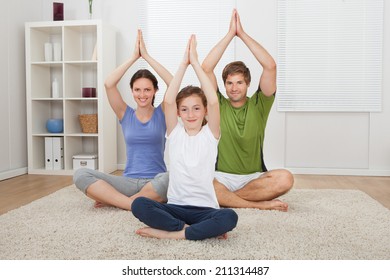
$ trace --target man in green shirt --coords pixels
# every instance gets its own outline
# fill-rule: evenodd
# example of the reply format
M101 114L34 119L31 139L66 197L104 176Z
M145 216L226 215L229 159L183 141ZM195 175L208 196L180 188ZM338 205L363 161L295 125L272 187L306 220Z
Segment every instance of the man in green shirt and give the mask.
M232 16L228 33L224 36L210 52L203 62L202 67L213 83L219 97L221 120L221 137L218 148L218 156L214 186L220 206L238 208L252 208L287 211L289 206L276 198L292 189L294 179L289 171L282 169L267 171L263 159L263 151L264 135L268 116L275 98L276 86L276 63L269 53L243 30L238 13L234 10ZM238 61L228 64L224 69L222 75L228 99L221 94L218 88L214 69L228 46L235 36L241 39L253 54L263 68L258 89L253 96L247 98L247 93L251 79L250 72L243 62Z

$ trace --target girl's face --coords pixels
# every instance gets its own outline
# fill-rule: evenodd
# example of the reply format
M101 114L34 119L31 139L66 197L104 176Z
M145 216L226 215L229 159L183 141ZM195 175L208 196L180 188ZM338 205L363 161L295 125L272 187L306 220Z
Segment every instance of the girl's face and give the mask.
M134 82L132 92L133 92L133 96L135 101L139 107L143 107L152 106L152 104L153 98L156 92L153 85L152 81L146 78L139 78Z
M202 123L206 115L207 111L202 102L201 97L194 95L185 98L179 103L178 110L178 115L182 120L184 126L188 134L193 135L200 131L202 127Z

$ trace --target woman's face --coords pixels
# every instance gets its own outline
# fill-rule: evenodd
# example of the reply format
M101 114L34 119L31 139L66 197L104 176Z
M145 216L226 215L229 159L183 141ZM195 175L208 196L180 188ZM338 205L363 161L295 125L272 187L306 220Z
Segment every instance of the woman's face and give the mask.
M146 78L138 78L133 84L132 93L133 91L133 96L135 101L139 107L144 107L151 106L152 104L153 98L156 92L156 91L153 85L152 81Z

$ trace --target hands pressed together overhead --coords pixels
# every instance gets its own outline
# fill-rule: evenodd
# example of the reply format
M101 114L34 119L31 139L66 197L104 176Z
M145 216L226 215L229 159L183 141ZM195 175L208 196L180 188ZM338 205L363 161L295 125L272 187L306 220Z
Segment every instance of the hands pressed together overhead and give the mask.
M182 63L188 66L189 64L193 65L195 64L199 64L198 58L198 54L196 48L197 46L196 35L192 34L189 39L186 47L185 52Z
M141 57L145 59L149 55L147 51L145 43L143 37L142 30L138 29L138 31L135 45L134 50L134 54L133 52L134 59L137 59Z
M232 13L229 29L229 32L232 36L236 36L241 37L244 32L240 19L240 17L236 9L234 9Z

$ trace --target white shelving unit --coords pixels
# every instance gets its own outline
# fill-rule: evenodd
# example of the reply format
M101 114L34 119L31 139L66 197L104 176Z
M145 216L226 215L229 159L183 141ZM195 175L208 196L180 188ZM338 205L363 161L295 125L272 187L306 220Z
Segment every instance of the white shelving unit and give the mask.
M26 54L26 91L27 113L28 159L28 174L56 174L69 175L73 174L73 155L92 153L98 155L98 170L105 172L111 172L117 169L117 143L116 118L108 102L104 87L104 79L115 67L116 60L115 53L115 31L100 20L75 21L31 22L25 24ZM45 137L64 137L64 168L60 170L45 170ZM98 114L98 133L83 133L78 118L79 114ZM44 46L48 42L61 44L61 61L45 61ZM64 133L51 133L46 130L46 121L50 118L59 118L64 120ZM82 87L96 87L96 97L82 97ZM59 88L59 98L52 98L51 85L55 78L58 82ZM96 49L96 57L92 56Z

